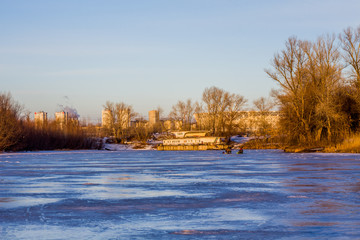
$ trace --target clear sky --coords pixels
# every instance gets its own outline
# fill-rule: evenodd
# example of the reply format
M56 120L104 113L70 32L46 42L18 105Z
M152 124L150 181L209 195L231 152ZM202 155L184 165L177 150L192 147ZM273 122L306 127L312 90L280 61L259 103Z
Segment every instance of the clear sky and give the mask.
M80 0L0 0L0 92L10 92L15 100L25 105L26 109L32 112L44 110L52 117L55 112L61 110L59 105L74 107L83 119L100 120L102 107L107 100L115 102L124 102L133 106L134 110L145 116L148 111L161 106L166 116L176 101L188 99L199 100L205 87L217 86L230 92L242 95L249 100L249 108L253 100L263 96L267 97L271 89L278 86L265 74L264 69L270 68L270 62L274 54L284 48L285 41L291 36L296 36L301 39L314 40L324 34L337 34L347 27L356 27L360 25L360 0L354 0L257 0Z

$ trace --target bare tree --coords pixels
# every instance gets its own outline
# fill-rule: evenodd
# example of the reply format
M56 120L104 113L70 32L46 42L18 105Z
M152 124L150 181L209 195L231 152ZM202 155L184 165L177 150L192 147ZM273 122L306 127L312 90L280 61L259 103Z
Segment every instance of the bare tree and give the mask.
M187 98L186 102L181 101L179 100L172 108L172 110L169 115L171 119L182 122L182 129L185 130L189 130L191 129L191 125L193 121L193 117L195 109L196 104L192 102L192 100Z
M335 43L335 36L320 37L314 44L313 43L311 48L307 48L305 51L308 57L308 69L311 85L311 93L315 100L314 117L315 140L319 141L322 135L326 135L328 141L331 141L333 124L340 121L342 116L338 114L339 110L339 106L335 103L334 99L335 93L340 86L342 66L340 63L340 54Z
M285 50L282 51L274 56L272 63L273 70L265 70L269 77L278 83L281 88L276 95L280 104L283 115L282 122L283 129L293 141L299 141L304 142L311 139L311 122L313 118L313 111L311 108L311 98L309 95L310 84L308 76L308 59L305 50L310 47L310 42L301 41L294 37L288 39L285 45Z
M253 101L254 107L255 105L255 110L260 112L261 113L266 113L270 111L274 106L273 100L272 102L271 99L263 97L261 97Z
M236 120L239 120L242 113L243 109L247 102L247 99L246 99L242 96L238 94L229 94L229 98L228 102L229 102L226 115L226 125L227 135L230 136L234 134L236 132L233 130L239 127L235 125Z
M104 106L106 116L107 114L107 118L108 124L104 127L109 131L110 131L117 141L119 141L123 142L127 136L126 133L130 126L130 122L136 115L137 114L133 111L132 106L126 104L122 102L118 103L115 103L107 101L105 105Z
M261 97L253 101L253 104L257 112L258 118L256 122L258 129L258 133L261 135L266 135L271 133L271 129L272 125L268 120L268 118L267 118L270 114L271 109L274 107L274 103L269 98Z
M339 125L344 124L344 115L339 113L341 104L338 104L335 96L342 84L342 67L336 39L334 35L327 36L318 38L317 42L301 41L291 37L286 44L286 48L280 54L276 54L272 63L274 70L272 71L266 70L269 76L279 84L281 88L276 94L282 114L281 123L283 129L294 142L301 143L310 143L314 141L318 142L323 139L331 141L334 135L338 134Z
M247 101L244 97L238 94L232 94L222 89L213 86L204 90L203 94L202 99L204 103L204 114L207 116L203 118L207 120L207 127L213 134L217 135L219 134L228 136L232 134L234 130L236 120L240 117L243 108Z
M222 89L221 89L214 86L213 87L207 88L203 91L202 98L203 101L205 105L204 108L205 113L206 111L209 126L208 127L210 131L214 134L216 134L220 132L223 128L224 120L224 113L229 104L228 99L229 93L226 92Z
M185 118L186 112L185 108L186 104L183 101L179 100L176 104L172 106L172 109L170 113L169 114L169 118L173 121L178 121L182 123L182 127L183 129L186 120L186 116Z
M136 138L135 139L142 141L146 141L146 140L150 139L152 133L153 133L152 129L147 126L147 122L143 116L138 116L135 122L135 126L132 127L131 130L132 135Z
M350 27L344 30L342 34L339 35L340 40L342 44L341 46L344 52L343 57L345 61L351 68L351 78L356 85L356 86L359 90L360 87L360 26L356 29L350 28Z
M195 102L194 111L194 115L196 122L196 128L199 130L204 130L204 126L205 124L202 116L204 112L202 104L198 102Z
M347 64L345 69L350 68L349 75L349 81L352 88L348 90L350 90L345 98L349 101L347 105L350 121L351 128L355 129L359 128L360 114L360 25L356 29L350 28L345 29L342 34L339 35L343 52L342 56L346 64ZM353 101L357 104L350 104L352 107L349 108L349 103L353 102ZM349 112L350 108L352 110Z
M195 107L196 104L192 102L192 100L191 99L187 99L186 104L186 116L185 114L186 118L186 124L188 129L191 130L192 123L193 123Z
M6 93L1 93L0 96L0 151L6 150L10 147L18 143L21 138L22 130L20 122L21 118L21 114L23 109L23 107L12 99L11 93L4 94Z

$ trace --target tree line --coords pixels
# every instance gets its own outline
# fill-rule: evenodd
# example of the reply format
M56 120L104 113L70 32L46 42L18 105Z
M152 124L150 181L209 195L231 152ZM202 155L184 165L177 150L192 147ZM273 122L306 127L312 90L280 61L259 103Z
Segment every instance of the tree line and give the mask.
M274 56L271 62L272 68L265 70L271 79L278 83L279 89L272 92L281 113L280 127L283 134L285 143L291 145L302 145L333 144L341 141L359 131L360 111L360 25L357 29L348 28L338 35L325 35L320 37L315 41L301 40L296 37L290 37L285 44L285 48Z
M24 114L24 108L13 99L10 93L0 93L0 151L19 151L42 150L67 149L86 149L98 147L98 142L91 138L88 138L86 133L82 130L80 126L72 121L68 121L61 128L56 121L47 121L42 123L41 127L37 126L35 122L30 120L29 114Z
M146 124L141 117L139 119L139 114L135 112L131 105L121 102L117 103L113 102L107 102L103 105L105 113L106 119L103 124L102 132L104 136L113 136L115 142L123 142L134 139L139 140L146 140L151 138L154 133L161 132L168 130L207 130L211 135L218 136L224 136L228 137L237 134L246 132L243 122L238 120L242 118L248 102L243 95L232 93L217 87L213 86L204 89L202 94L201 101L194 101L190 98L184 101L180 100L172 106L171 110L165 121L160 121L154 125ZM274 107L273 100L262 97L253 101L255 109L260 115L257 123L259 127L258 134L263 135L273 132L270 128L271 124L265 119L266 114ZM129 127L128 123L137 117L138 119L135 124ZM157 110L161 116L163 110L158 106ZM172 126L166 125L167 121Z
M181 122L182 130L191 130L194 116L195 115L197 124L195 128L202 130L207 130L214 135L224 135L229 136L238 131L238 127L234 121L239 118L239 116L244 109L248 100L239 94L231 93L220 88L214 86L207 88L205 88L202 94L202 102L193 102L189 98L185 102L180 100L173 106L168 118Z
M153 132L157 132L154 129L155 126L148 127L145 122L143 118L139 116L139 114L135 112L132 106L127 104L123 102L118 102L118 103L107 101L104 107L103 105L105 113L103 113L103 118L105 114L105 119L103 119L103 123L101 134L102 137L107 137L111 136L116 143L124 143L127 141L134 140L144 141L148 140L151 136ZM136 117L138 120L134 126L129 125L132 119L133 121Z

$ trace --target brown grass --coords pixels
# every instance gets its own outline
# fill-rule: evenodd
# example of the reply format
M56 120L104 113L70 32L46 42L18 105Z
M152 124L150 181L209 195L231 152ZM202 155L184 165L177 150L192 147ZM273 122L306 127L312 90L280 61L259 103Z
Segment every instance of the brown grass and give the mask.
M360 134L358 134L353 136L352 136L344 140L342 143L331 146L325 148L325 152L333 152L352 153L360 153Z

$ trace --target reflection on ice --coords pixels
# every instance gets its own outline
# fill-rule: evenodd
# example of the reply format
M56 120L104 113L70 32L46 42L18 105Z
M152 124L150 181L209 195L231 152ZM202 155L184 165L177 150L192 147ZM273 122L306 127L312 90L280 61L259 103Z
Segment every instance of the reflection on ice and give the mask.
M121 236L122 232L121 230L113 229L109 226L94 226L90 227L73 226L64 228L63 226L49 225L33 225L24 225L20 227L8 226L3 226L3 231L0 226L0 232L5 231L7 232L5 238L6 239L45 239L49 240L68 239L74 239L74 235L78 239L110 239L114 236Z
M85 192L81 195L80 199L123 199L146 198L169 197L197 197L204 196L204 194L194 193L187 193L182 191L174 190L149 190L142 188L129 188L115 189L102 186L95 186L91 188L83 191Z
M216 208L214 209L207 209L199 213L199 216L205 218L209 221L265 221L269 218L255 211L251 211L247 209L235 208Z
M52 203L54 203L62 199L50 198L42 198L22 197L10 197L8 198L0 198L0 209L3 208L10 208L27 207L31 206L42 205Z

